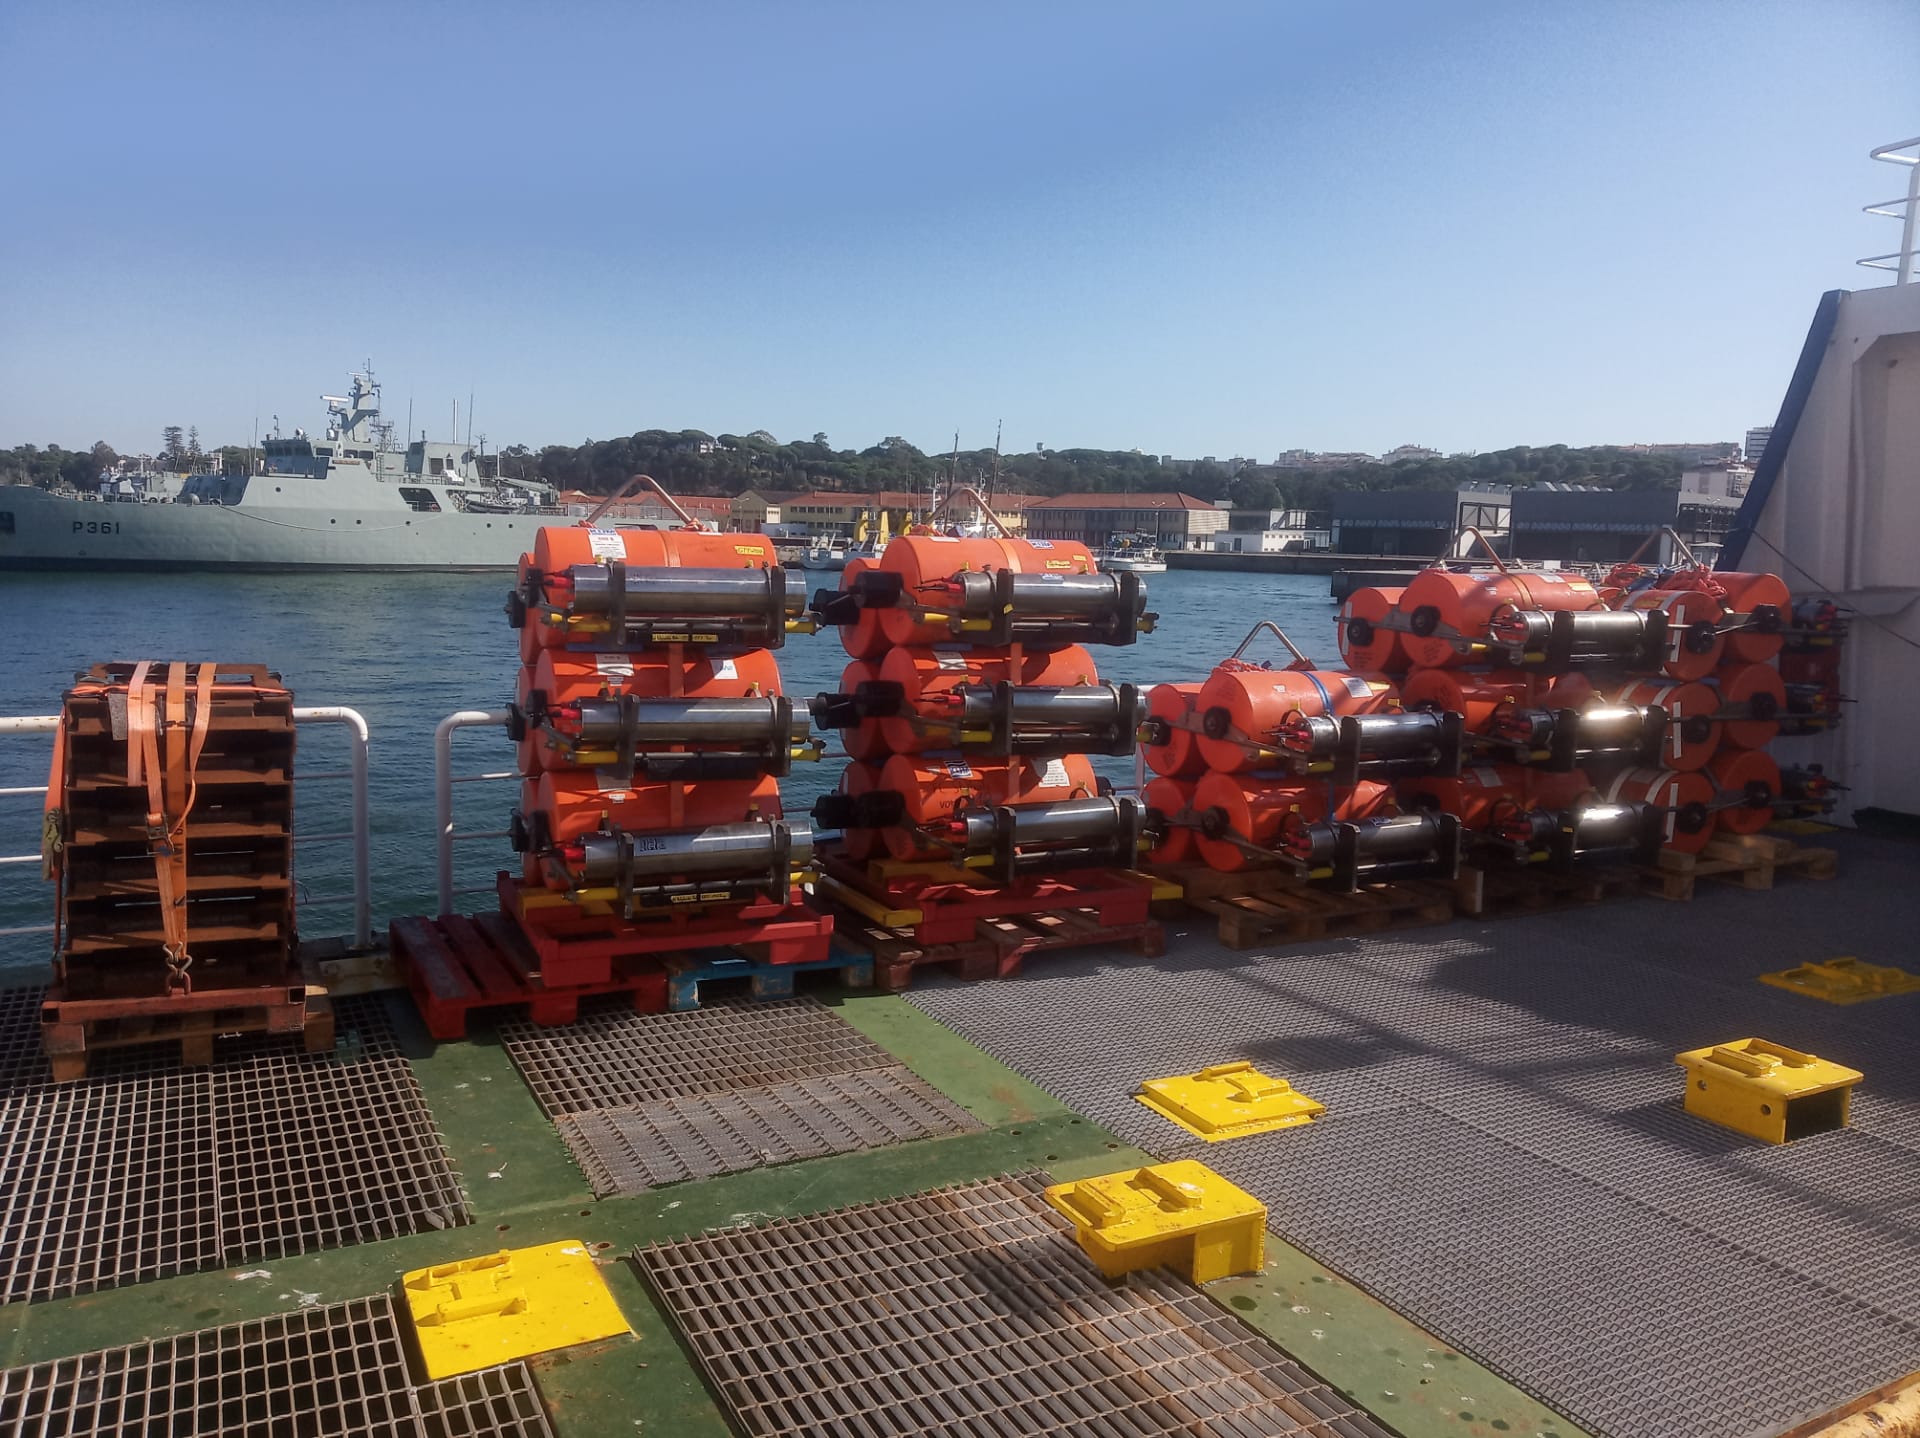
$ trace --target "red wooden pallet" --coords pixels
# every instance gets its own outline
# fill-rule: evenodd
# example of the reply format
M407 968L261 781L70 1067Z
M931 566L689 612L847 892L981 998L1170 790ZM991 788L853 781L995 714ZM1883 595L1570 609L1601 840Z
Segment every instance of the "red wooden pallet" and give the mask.
M1131 871L1100 869L1039 876L1003 886L955 877L952 869L929 865L859 864L831 851L818 856L821 893L889 928L910 929L915 942L927 945L964 943L976 937L976 926L985 920L1034 917L1071 911L1088 913L1104 928L1125 928L1148 923L1155 884L1149 876Z
M604 980L574 985L554 985L541 968L533 948L512 920L499 913L482 913L471 918L455 915L394 920L390 925L390 947L430 1034L437 1040L459 1039L465 1035L468 1015L474 1009L525 1005L533 1022L549 1027L575 1021L581 998L606 994L629 994L636 1012L665 1012L667 995L665 971L655 958L635 956L612 963Z
M546 982L558 988L607 982L623 959L709 948L743 947L758 961L776 964L826 960L833 927L832 917L808 906L800 889L792 889L785 905L769 901L729 907L722 914L692 912L631 921L609 912L593 912L607 905L584 906L567 902L559 895L502 871L496 881L502 912L516 920L533 949Z

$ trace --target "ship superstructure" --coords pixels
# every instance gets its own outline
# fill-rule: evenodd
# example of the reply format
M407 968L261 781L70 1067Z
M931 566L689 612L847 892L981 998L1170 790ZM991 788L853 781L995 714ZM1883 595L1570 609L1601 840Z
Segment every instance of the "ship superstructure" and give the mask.
M362 569L463 570L511 568L540 523L565 521L546 486L500 478L494 460L470 444L412 438L403 449L389 447L390 426L380 420L378 383L365 371L352 374L346 396L325 396L330 422L318 438L302 431L266 438L256 472L191 475L175 497L132 503L24 486L0 486L0 569L85 568L192 569Z

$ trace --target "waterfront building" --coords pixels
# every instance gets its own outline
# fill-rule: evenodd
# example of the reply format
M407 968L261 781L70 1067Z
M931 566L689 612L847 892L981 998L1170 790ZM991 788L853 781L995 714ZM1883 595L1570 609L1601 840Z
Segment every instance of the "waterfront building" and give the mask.
M1076 493L1035 501L1025 509L1027 532L1029 538L1077 540L1092 545L1105 545L1115 533L1148 534L1161 549L1210 548L1214 536L1227 528L1228 512L1207 501L1179 492L1141 493Z

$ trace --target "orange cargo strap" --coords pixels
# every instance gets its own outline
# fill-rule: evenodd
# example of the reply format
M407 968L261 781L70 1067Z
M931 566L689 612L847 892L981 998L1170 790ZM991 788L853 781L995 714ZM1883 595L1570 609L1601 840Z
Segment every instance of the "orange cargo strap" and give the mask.
M195 778L210 726L216 665L199 664L190 734L188 728L187 664L178 660L169 664L163 699L148 680L150 661L137 663L128 685L128 781L134 786L147 788L147 835L156 870L171 989L191 992L191 955L188 948L186 822L198 793ZM163 755L161 741L163 728L166 740Z

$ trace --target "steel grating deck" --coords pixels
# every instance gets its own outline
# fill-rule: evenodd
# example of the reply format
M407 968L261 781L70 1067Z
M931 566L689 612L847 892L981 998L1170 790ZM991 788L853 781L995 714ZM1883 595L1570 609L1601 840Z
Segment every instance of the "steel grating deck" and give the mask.
M1108 1285L1080 1253L1065 1222L1040 1197L1041 1181L1026 1174L638 1249L634 1255L742 1430L755 1438L794 1435L1126 1435L1180 1434L1187 1438L1390 1438L1379 1425L1189 1285L1156 1270Z
M825 1075L778 1084L715 1094L670 1098L647 1104L561 1116L554 1122L598 1197L635 1194L661 1185L954 1133L980 1131L978 1121L901 1065L864 1072Z
M553 1438L531 1373L521 1362L415 1388L409 1379L399 1326L389 1297L380 1295L0 1372L0 1438L342 1438Z
M378 999L340 1001L335 1008L340 1041L333 1055L309 1056L262 1037L224 1041L209 1069L183 1069L166 1048L107 1051L86 1080L55 1085L39 1051L38 990L14 990L0 998L0 1303L44 1299L468 1222L467 1204L425 1102Z
M540 1028L524 1021L501 1025L504 1043L598 1197L635 1194L663 1185L983 1128L976 1119L816 1001L805 997L768 1003L737 1002L679 1014L636 1015L624 1006L593 1011L572 1028Z
M1074 1107L1152 1152L1198 1156L1265 1200L1273 1229L1589 1428L1627 1438L1702 1432L1773 1433L1920 1367L1920 1054L1913 1043L1920 996L1839 1009L1757 984L1755 974L1843 952L1892 963L1911 951L1910 846L1850 841L1840 880L1784 886L1770 893L1704 892L1690 904L1635 902L1437 930L1431 939L1356 938L1249 956L1189 935L1158 961L1065 956L1012 983L917 986L908 999ZM1756 1033L1863 1069L1853 1127L1777 1148L1687 1117L1672 1056L1682 1048ZM1229 1059L1249 1059L1330 1106L1312 1127L1206 1146L1160 1119L1130 1097L1140 1081Z
M551 1117L640 1104L662 1099L766 1086L804 1078L889 1067L898 1061L810 996L769 1002L722 1001L685 1013L637 1014L619 1003L584 1008L577 1024L544 1029L521 1017L501 1022L500 1037L544 1111Z

